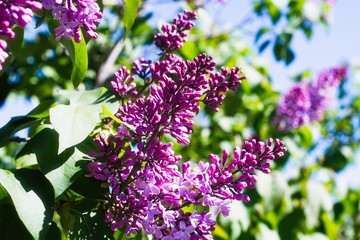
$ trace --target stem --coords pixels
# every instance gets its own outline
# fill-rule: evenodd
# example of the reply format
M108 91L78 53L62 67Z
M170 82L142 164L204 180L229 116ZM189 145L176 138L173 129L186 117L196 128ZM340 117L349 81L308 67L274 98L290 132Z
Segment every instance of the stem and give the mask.
M14 138L10 138L9 141L12 142L17 142L19 143L24 142L28 142L32 139L29 137L24 138L18 137L12 137Z
M98 71L98 75L97 76L95 85L97 86L101 86L106 80L108 78L113 74L113 68L114 64L122 50L124 46L124 43L123 38L120 38L114 46L106 60L100 67Z

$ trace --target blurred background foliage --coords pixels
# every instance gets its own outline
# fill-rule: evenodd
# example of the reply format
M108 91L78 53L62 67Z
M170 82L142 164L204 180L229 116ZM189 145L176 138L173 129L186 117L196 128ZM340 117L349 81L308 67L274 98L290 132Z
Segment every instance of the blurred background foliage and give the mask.
M328 18L334 1L320 1L292 0L283 1L257 0L250 1L249 13L241 13L238 21L229 29L212 20L217 16L208 11L211 6L223 7L218 1L167 1L143 0L140 5L135 23L126 37L123 23L124 5L112 0L103 2L104 19L98 29L99 37L96 41L86 39L87 46L88 68L79 89L89 90L102 86L107 87L115 71L121 66L131 67L134 60L141 57L156 60L158 54L153 42L153 36L158 30L159 13L166 17L163 22L172 19L179 10L191 8L198 10L199 18L186 43L177 53L185 59L191 59L204 51L214 58L219 66L241 66L248 78L235 93L229 93L223 106L218 113L206 108L198 114L190 145L186 147L175 145L176 152L182 155L184 160L205 160L210 153L220 154L223 148L230 150L236 145L241 145L244 140L255 137L261 139L272 137L284 140L288 150L287 156L273 163L272 173L268 175L259 174L259 181L256 188L248 192L251 198L250 203L234 203L230 218L219 217L214 235L215 239L301 239L360 239L360 190L338 181L337 174L353 163L358 155L360 132L360 100L359 87L355 76L360 73L360 67L346 62L349 74L336 93L334 104L326 113L324 120L285 132L278 131L272 123L277 103L281 94L273 88L273 80L268 67L260 58L265 49L271 49L275 60L290 65L302 51L291 46L295 33L302 32L309 40L313 35L315 26L328 27ZM26 29L30 34L22 43L21 49L7 69L0 73L0 106L11 96L23 96L41 103L51 103L64 101L59 94L59 89L74 90L73 84L69 81L73 65L67 49L56 42L43 21L46 16L46 12L38 12L36 18L41 27L34 29ZM93 185L96 190L96 183L81 175L64 194L60 194L55 201L55 218L50 233L59 236L55 222L68 227L69 237L73 239L82 239L90 234L95 239L111 238L122 239L122 233L97 232L96 223L104 225L101 212L95 207L101 192L85 190ZM13 135L22 128L30 128L29 137L41 131L39 127L49 123L48 114L39 119L23 120L21 124L15 122L12 130L0 129L2 136L12 136L12 141L3 143L0 152L0 168L10 170L16 169L14 157L24 151L24 143L18 143ZM13 204L4 198L0 202L0 215L9 216L14 213ZM315 78L316 73L309 70L298 74L292 81ZM305 10L312 7L311 3L316 1L318 13L314 15ZM0 232L5 231L4 218L0 217ZM44 139L51 141L51 135ZM87 209L95 209L93 214ZM80 229L76 233L70 229ZM57 155L57 151L48 155ZM359 179L359 175L351 177Z

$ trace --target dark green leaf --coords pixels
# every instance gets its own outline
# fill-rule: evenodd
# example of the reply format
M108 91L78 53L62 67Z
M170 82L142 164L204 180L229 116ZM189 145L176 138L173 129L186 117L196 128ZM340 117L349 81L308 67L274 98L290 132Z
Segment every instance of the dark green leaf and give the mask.
M26 115L30 117L41 118L47 118L49 115L49 110L50 108L55 106L56 104L56 102L52 100L47 100L43 101L35 108L29 113Z
M283 217L279 224L278 229L279 227L279 234L282 240L283 239L297 239L298 230L303 228L305 216L303 210L299 208L295 208L293 211Z
M126 29L125 37L127 36L130 30L133 25L136 18L137 13L139 5L141 1L142 0L125 0L125 7L123 19L123 22Z
M257 43L260 38L266 33L270 31L271 30L267 27L263 27L259 29L255 36L255 43Z
M270 40L268 40L264 41L260 46L259 49L259 53L262 53L268 46L271 42Z
M294 52L289 48L287 48L286 52L285 61L286 65L289 65L294 60L295 56Z
M45 239L48 240L61 240L61 234L60 230L56 224L55 222L52 222Z
M77 88L84 78L88 67L88 60L86 43L85 42L84 37L82 37L80 43L76 43L73 39L71 42L72 43L71 47L73 50L73 58L72 56L73 67L71 75L71 80L75 88ZM68 51L70 52L69 48Z
M71 186L71 189L75 191L77 193L87 198L94 199L103 199L105 195L106 189L101 186L104 182L102 181L97 180L93 178L88 177L83 174L81 174Z
M26 228L21 220L20 220L18 215L14 207L14 205L10 204L0 204L0 239L3 240L12 240L16 239L27 240L32 240L34 239Z
M80 30L81 37L81 41L77 44L74 39L70 40L69 40L62 38L59 41L66 49L68 52L70 57L73 64L73 68L71 74L71 80L75 88L79 87L78 86L83 80L85 76L88 66L88 57L86 44L83 36ZM46 21L52 34L54 35L54 31L59 25L59 24L56 20L51 18L51 17L46 17ZM49 12L49 16L52 14L50 13Z
M83 153L76 148L71 148L67 149L60 154L57 154L58 145L59 145L58 134L52 129L46 128L34 136L17 155L17 162L23 162L24 157L28 162L31 158L33 162L37 162L45 176L52 184L55 191L55 196L57 197L67 189L76 179L82 172L83 169L88 160L87 155ZM46 147L44 147L44 143L46 143Z
M51 224L54 210L53 208L54 204L54 191L49 182L40 171L36 170L24 169L17 170L14 174L10 174L5 171L0 169L0 183L6 190L11 197L18 215L21 220L34 239L40 239L44 238Z
M75 218L74 229L70 234L70 239L114 239L113 234L111 230L109 225L104 221L105 217L104 212L100 209L95 211L91 211L84 213L78 213Z
M276 25L280 19L281 15L281 13L277 7L270 1L267 1L266 4L267 10L269 14L271 20L274 25Z
M27 127L29 123L33 122L37 120L37 118L24 116L20 116L16 117L12 117L10 121L3 127L0 130L0 147L2 147L7 144L9 140L13 135L15 133L18 131Z

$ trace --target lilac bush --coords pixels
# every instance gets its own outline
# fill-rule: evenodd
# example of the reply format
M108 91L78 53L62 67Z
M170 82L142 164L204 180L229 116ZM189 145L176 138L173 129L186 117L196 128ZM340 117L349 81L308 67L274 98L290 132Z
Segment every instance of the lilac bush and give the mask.
M186 12L174 20L174 28L166 24L161 33L155 36L155 43L163 52L160 60L153 62L143 59L135 61L131 72L124 67L119 70L110 84L121 99L121 103L115 116L119 119L120 124L115 133L109 130L104 130L94 138L100 151L88 154L95 159L88 164L88 176L105 182L109 185L105 203L105 221L110 225L112 230L123 229L128 236L142 230L155 239L213 239L211 234L215 227L215 218L220 212L225 216L229 216L229 204L235 200L247 202L251 199L243 191L255 186L257 180L255 169L264 173L270 173L270 162L284 155L286 149L282 141L270 139L265 143L254 139L244 142L243 147L235 147L233 154L223 151L222 156L211 154L209 158L210 162L200 162L193 164L175 153L172 148L174 143L169 140L165 142L165 136L172 137L178 144L190 145L190 135L193 130L193 119L200 110L200 105L204 104L218 112L226 93L237 88L245 78L240 68L221 68L220 72L215 71L216 64L210 56L202 53L190 61L169 52L180 47L185 35L179 32L190 29L194 24L189 21L197 15L193 12ZM174 42L174 35L163 33L169 29L174 29L180 40ZM143 84L135 84L134 80L136 76L143 80ZM211 212L205 211L196 206L211 207ZM189 212L184 209L188 206L195 206L194 211Z
M278 129L283 131L287 131L291 129L297 128L310 122L319 121L323 119L325 110L328 108L331 98L331 90L336 89L340 84L342 80L346 78L347 68L344 66L332 68L322 71L314 81L308 82L301 82L292 87L287 93L280 98L276 111L276 117L274 118L274 122Z

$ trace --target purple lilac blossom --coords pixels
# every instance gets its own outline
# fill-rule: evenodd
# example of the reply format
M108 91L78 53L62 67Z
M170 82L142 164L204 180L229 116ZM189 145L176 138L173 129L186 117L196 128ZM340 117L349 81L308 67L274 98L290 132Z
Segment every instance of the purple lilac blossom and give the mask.
M318 121L322 120L324 116L324 112L329 105L331 100L331 90L338 88L341 82L346 76L347 72L347 69L344 65L339 67L333 68L320 72L315 82L308 82L308 88L311 104L311 108L309 112L309 117L310 121Z
M59 40L63 37L69 40L73 39L77 42L81 42L81 32L80 27L84 28L87 36L91 38L95 39L99 36L95 31L102 18L102 13L100 12L100 8L96 2L96 0L43 0L43 5L45 9L52 11L53 17L59 21L60 26L55 29L55 39Z
M331 98L330 92L337 88L346 76L347 72L347 69L344 65L339 67L332 68L322 71L314 81L308 82L301 82L292 87L279 101L276 111L276 116L274 119L274 123L280 131L286 131L297 128L310 122L319 121L323 119L325 110L328 108Z
M221 69L221 73L211 73L209 80L209 90L207 90L205 97L203 101L206 105L212 108L216 111L220 110L218 107L222 104L225 97L225 93L230 89L235 91L237 87L241 84L241 82L245 77L242 72L239 68L232 68L230 71L228 68L222 67Z
M309 116L308 114L310 110L311 106L310 97L306 83L299 83L292 87L280 100L277 106L276 113L276 118L273 120L278 129L286 131L287 130L297 128L309 122Z
M196 12L192 11L184 11L184 13L178 15L178 17L173 19L173 24L164 24L161 28L161 32L154 36L155 45L164 52L177 50L182 47L184 41L186 41L187 33L194 25L194 21L197 17Z
M233 200L250 201L249 197L243 193L244 189L253 188L257 180L255 170L269 173L270 161L283 156L286 149L280 140L269 139L267 143L255 140L245 141L244 147L235 147L233 157L225 150L221 157L213 154L209 155L210 163L199 162L196 167L192 167L190 162L179 163L181 156L176 156L172 148L173 144L160 142L164 134L174 137L178 143L186 145L190 143L189 135L192 133L193 119L200 109L198 102L202 101L210 107L217 110L224 100L224 94L230 90L235 91L245 77L239 68L222 68L220 73L214 72L216 64L211 57L201 54L191 61L186 61L168 51L180 47L183 39L173 46L157 45L164 52L160 60L152 63L143 59L134 62L132 72L144 80L144 84L137 86L133 84L134 76L124 67L117 72L111 85L118 94L124 98L115 116L122 122L115 135L108 130L99 133L95 139L100 151L88 153L95 159L88 164L88 176L108 183L109 189L105 206L105 220L114 232L120 228L128 236L144 229L147 235L152 235L153 239L213 239L211 234L215 228L215 219L218 214L229 215L229 205ZM174 25L183 31L191 28L194 24L189 20L195 17L194 12L186 12L174 20ZM185 212L183 208L190 205L214 207L214 212ZM158 41L163 41L167 36L158 34ZM185 34L178 34L182 39ZM133 90L137 95L130 94Z
M204 99L206 104L215 109L222 103L223 96L219 102L218 96L222 96L227 90L235 90L244 78L239 68L228 69L223 67L220 73L214 73L215 65L211 57L201 54L192 61L185 61L173 54L164 54L163 59L152 64L143 60L134 63L133 73L142 76L149 75L151 84L147 97L143 94L134 96L128 95L128 89L133 90L129 84L133 79L129 70L123 67L116 74L115 80L111 84L120 95L128 96L129 100L121 105L116 115L122 122L115 135L106 131L101 133L95 138L99 151L88 154L95 159L88 166L88 176L108 183L109 189L107 196L105 221L110 225L112 230L123 229L127 235L134 234L143 229L155 239L213 239L211 233L215 227L214 218L220 213L227 217L229 213L229 205L233 200L250 201L249 197L243 193L244 189L253 188L257 180L255 170L269 173L270 161L282 156L286 150L282 141L269 139L266 144L257 140L246 141L242 148L235 148L232 161L228 152L224 151L221 158L213 154L209 156L211 163L200 162L192 168L190 162L183 163L180 170L177 166L182 156L177 156L172 149L173 143L163 143L159 141L165 133L171 135L181 144L190 144L189 136L192 132L193 118L199 110L199 102ZM214 212L183 212L183 206L193 205L214 207Z
M137 86L134 82L134 77L130 75L130 70L129 70L124 66L118 70L114 75L114 79L110 82L111 87L118 93L120 97L124 98L129 96L131 93L131 95L135 95L138 93L133 89Z
M144 229L148 235L152 235L154 239L212 239L211 233L214 229L215 224L214 217L221 212L226 217L229 213L229 204L235 200L249 202L249 197L243 193L244 189L253 188L257 180L255 170L269 173L270 161L283 156L286 149L282 141L270 139L265 143L257 140L245 141L242 148L236 147L231 161L228 151L224 151L221 157L213 154L209 156L211 163L199 162L195 168L191 168L190 162L183 163L181 173L176 164L182 157L175 156L171 143L165 144L154 140L148 147L143 143L139 143L137 150L129 148L125 143L128 139L124 134L110 135L101 133L96 140L101 151L90 155L103 160L103 162L92 161L88 166L89 176L108 182L111 190L108 195L108 200L106 204L106 216L105 221L109 223L113 231L120 229L124 229L127 235L132 233L136 234L139 230ZM196 212L190 213L184 212L182 208L191 204L214 207L214 212ZM145 166L133 171L139 165Z
M25 27L31 20L33 16L33 10L36 11L41 9L42 5L40 1L26 0L15 0L11 1L5 0L6 1L0 0L0 67L0 71L3 69L2 65L9 56L9 54L6 50L7 48L7 44L5 40L1 38L1 36L11 39L16 38L15 33L12 29L13 26L17 25L21 27Z

